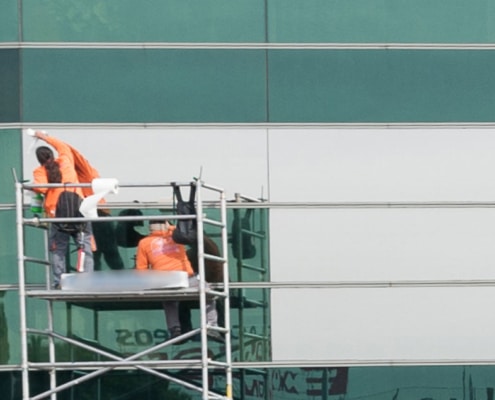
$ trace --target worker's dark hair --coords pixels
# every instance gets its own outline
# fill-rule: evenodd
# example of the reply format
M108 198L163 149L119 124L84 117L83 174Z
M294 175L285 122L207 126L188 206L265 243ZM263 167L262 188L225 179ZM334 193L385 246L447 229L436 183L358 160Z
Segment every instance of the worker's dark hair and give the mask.
M61 173L60 168L57 162L55 161L53 151L49 147L41 146L36 149L36 156L40 164L45 167L47 173L47 177L48 183L62 183L62 177Z

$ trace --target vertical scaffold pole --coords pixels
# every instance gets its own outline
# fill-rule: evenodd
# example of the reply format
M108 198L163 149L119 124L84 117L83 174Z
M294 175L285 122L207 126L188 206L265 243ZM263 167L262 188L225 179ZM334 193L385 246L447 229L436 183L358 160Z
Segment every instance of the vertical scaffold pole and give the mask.
M202 185L199 179L196 182L197 204L197 229L198 251L199 292L200 308L201 334L201 354L202 376L203 400L208 400L208 393L209 389L208 384L208 355L207 332L206 305L206 292L204 250L203 223Z
M48 300L47 304L48 328L49 332L54 332L53 302ZM50 335L48 339L49 347L49 357L50 363L54 364L56 360L55 359L55 345L54 338ZM57 374L56 367L52 367L49 372L50 380L50 390L54 390L57 386L56 381ZM51 287L51 265L49 262L45 270L46 282L46 288L48 291ZM44 239L45 259L49 261L48 244L48 229L44 234ZM51 400L56 400L57 396L56 392L51 394Z
M225 192L221 191L221 206L220 213L221 211L222 235L222 255L225 260L223 264L224 291L225 295L224 300L224 318L226 331L225 332L226 366L226 399L233 399L232 386L232 367L231 344L231 333L230 328L231 324L230 319L229 273L228 260L228 241L227 222L226 201Z
M17 248L19 291L20 323L21 357L22 381L22 400L29 400L29 379L28 362L27 339L26 305L25 273L24 266L25 259L24 254L23 204L23 188L22 183L16 181L16 216L17 238Z

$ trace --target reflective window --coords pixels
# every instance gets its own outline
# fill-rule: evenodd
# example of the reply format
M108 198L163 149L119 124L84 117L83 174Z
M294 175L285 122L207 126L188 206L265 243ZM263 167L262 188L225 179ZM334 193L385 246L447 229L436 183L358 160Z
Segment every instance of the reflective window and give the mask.
M0 174L0 203L15 203L15 191L14 170L18 180L22 180L22 142L18 130L5 129L0 131L0 164L4 173ZM3 67L0 61L0 69ZM0 58L2 53L0 50ZM2 93L0 90L0 96Z
M265 81L265 51L249 50L53 50L28 49L23 51L24 56L23 91L25 100L24 113L25 121L50 122L159 122L257 122L266 120ZM45 96L50 92L54 96Z
M297 0L216 0L205 3L199 0L185 2L178 0L161 1L157 0L148 1L145 6L136 7L132 0L123 0L111 3L100 0L82 2L72 1L30 1L23 1L23 33L25 41L75 42L265 42L267 38L271 42L341 42L470 43L492 43L495 35L494 19L495 11L490 0L476 0L464 2L446 0L431 2L426 1L386 0L377 4L364 0L358 0L351 3L344 1L308 0L303 3ZM5 14L5 37L12 42L16 36L16 10L12 5L12 9ZM265 25L269 31L265 35Z
M15 42L19 41L18 34L18 26L19 22L18 13L18 2L14 1L2 1L2 11L0 14L0 42ZM0 66L2 64L0 61Z
M250 369L233 369L233 394L235 399L254 400L282 399L287 400L314 399L359 399L363 398L404 400L411 399L480 399L493 400L494 388L493 382L494 366L472 366L459 366L330 367L278 368L263 369L254 367ZM111 398L154 400L158 398L169 398L185 400L201 399L202 394L142 372L132 371L113 371L56 394L60 400L78 399ZM0 387L6 400L21 398L21 372L4 371L0 373ZM30 385L39 391L48 389L48 372L32 372L30 376ZM222 373L216 371L209 376L209 388L218 393L225 393L225 379ZM166 370L169 375L201 384L201 371L188 371ZM66 371L57 374L59 384L75 377L80 373Z
M18 266L17 250L16 223L15 210L9 210L7 211L0 211L0 226L5 227L11 227L8 229L1 229L0 232L1 249L2 247L0 266L0 284L10 284L18 282L18 272L17 264Z
M265 40L265 13L264 0L211 0L207 2L199 0L191 0L186 2L179 0L149 0L139 6L132 0L122 0L111 2L99 0L77 1L52 0L48 1L27 0L23 2L24 30L24 41L74 42L259 42Z
M18 122L20 119L20 68L19 51L17 50L5 49L0 49L0 123L13 122ZM11 137L10 140L19 140L15 139ZM2 141L7 140L4 137ZM3 145L2 149L6 149Z
M490 0L457 1L443 0L433 2L426 0L385 0L378 2L371 2L366 0L344 1L310 0L302 2L298 0L267 0L269 38L270 42L321 42L368 43L372 42L413 43L492 43L495 38L495 8Z
M19 297L17 291L6 291L0 290L0 365L9 364L19 364L21 361L21 357L19 327Z
M493 122L493 114L490 106L495 93L495 82L492 78L492 65L495 59L495 51L444 51L330 50L269 51L268 61L270 122L437 122Z
M229 264L230 268L230 276L232 281L247 282L268 282L270 277L268 251L269 236L268 231L268 209L236 209L229 210L228 221L231 221L230 232L230 246L229 250L230 260Z
M32 50L23 50L25 71L23 76L24 110L26 121L73 122L263 122L283 122L488 122L493 119L490 105L495 89L491 68L495 55L494 51L466 51L430 50L426 51L384 50L275 50L268 52L268 76L265 70L265 52L259 50ZM46 91L55 92L57 96L45 97ZM266 102L266 84L270 99Z

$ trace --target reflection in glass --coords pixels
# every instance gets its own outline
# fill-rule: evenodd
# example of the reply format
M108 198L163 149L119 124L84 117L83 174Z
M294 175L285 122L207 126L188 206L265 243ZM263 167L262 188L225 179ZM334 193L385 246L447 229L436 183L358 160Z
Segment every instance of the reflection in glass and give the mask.
M494 400L494 389L493 378L495 371L495 366L404 366L382 367L330 367L257 368L254 363L252 368L234 369L233 374L234 400L301 400L305 399L324 400L420 400L424 399L439 400ZM201 399L201 394L145 373L131 371L113 371L58 394L58 400L67 400L76 398L80 400L106 399L143 400L170 399L191 400ZM20 398L21 388L21 372L0 372L0 389L2 393L2 399L11 400ZM167 370L170 375L197 383L201 381L201 372L193 370L183 371ZM47 372L33 372L30 376L32 386L40 390L48 388ZM223 392L225 385L225 378L219 373L212 372L209 376L209 387L214 391ZM71 372L64 371L56 375L62 384L71 377Z
M7 291L0 291L0 364L6 364L9 362L10 354L10 350L8 330L7 320L5 311L4 298Z
M133 354L155 344L161 343L169 338L164 319L161 303L144 302L106 304L94 303L67 304L56 302L55 311L56 331L121 356ZM231 281L262 282L269 281L267 230L268 214L266 209L234 209L228 211L229 262ZM271 359L269 289L257 288L244 289L239 287L231 289L230 307L233 359L241 361L267 361ZM148 233L147 221L116 221L115 231L103 238L115 244L125 269L134 269L137 242ZM202 354L199 338L194 338L185 343L165 348L149 357L162 359L178 358ZM183 332L199 328L199 305L197 301L183 301L181 305L181 320ZM38 329L46 329L46 307L43 301L33 300L28 302L29 325ZM56 342L57 359L78 361L92 359L93 354L65 343ZM40 335L29 335L29 352L31 360L48 361L48 338ZM205 252L214 255L220 254L221 242L220 227L213 225L205 225ZM112 215L136 216L156 215L158 211L169 215L170 209L139 208L137 204L135 209L111 210ZM206 259L205 265L207 282L214 284L222 284L221 262ZM209 348L216 359L225 358L224 344L213 343ZM224 302L218 298L219 325L224 326ZM187 252L192 264L197 267L197 249L190 247ZM218 220L219 209L204 209L209 219ZM101 256L101 271L113 269L106 257ZM244 247L233 251L235 240L245 241ZM240 217L243 222L233 220ZM107 221L93 223L96 225Z
M124 262L119 252L116 234L116 229L115 222L111 221L104 221L105 216L110 216L111 212L108 210L98 210L98 215L104 220L93 222L92 225L93 233L96 244L96 250L93 254L94 258L94 268L96 272L102 269L102 257L108 267L113 270L119 270L124 269Z

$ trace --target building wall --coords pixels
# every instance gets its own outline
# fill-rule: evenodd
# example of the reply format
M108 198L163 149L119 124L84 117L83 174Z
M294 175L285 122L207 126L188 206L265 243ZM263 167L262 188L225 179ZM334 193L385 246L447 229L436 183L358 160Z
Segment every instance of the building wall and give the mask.
M0 162L5 172L0 177L1 248L0 288L8 289L3 301L10 355L0 359L7 371L19 365L16 242L12 168L24 179L30 179L34 161L30 142L22 134L22 127L38 127L77 146L107 176L130 182L142 179L188 180L200 173L205 181L225 188L230 199L237 193L264 198L275 204L270 211L271 345L270 381L242 375L237 392L245 398L326 398L330 396L429 397L493 396L491 335L495 322L487 310L495 295L492 285L492 210L493 130L495 6L489 0L423 1L264 0L150 1L137 5L136 1L3 1L0 22ZM136 193L122 193L118 200L135 200ZM31 280L39 281L44 276L37 270ZM307 369L317 362L313 376Z

